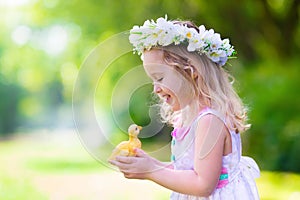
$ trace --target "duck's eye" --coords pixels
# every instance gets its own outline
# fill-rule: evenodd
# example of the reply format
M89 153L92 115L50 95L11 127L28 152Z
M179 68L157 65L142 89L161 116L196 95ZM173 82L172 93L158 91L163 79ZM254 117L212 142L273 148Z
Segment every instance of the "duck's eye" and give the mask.
M138 129L136 126L135 130L137 131Z

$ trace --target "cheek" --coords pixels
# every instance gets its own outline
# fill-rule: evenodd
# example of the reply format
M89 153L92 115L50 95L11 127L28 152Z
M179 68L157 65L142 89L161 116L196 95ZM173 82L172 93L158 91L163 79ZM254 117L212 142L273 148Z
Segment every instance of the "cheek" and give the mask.
M194 96L195 93L193 85L189 81L176 71L172 71L170 74L170 76L166 76L162 84L166 87L171 94L174 95L178 102L181 106L185 106L191 102L195 95Z
M178 85L176 93L177 96L180 104L185 105L189 104L194 97L195 92L194 91L193 85L186 80L180 80L182 81L178 81Z

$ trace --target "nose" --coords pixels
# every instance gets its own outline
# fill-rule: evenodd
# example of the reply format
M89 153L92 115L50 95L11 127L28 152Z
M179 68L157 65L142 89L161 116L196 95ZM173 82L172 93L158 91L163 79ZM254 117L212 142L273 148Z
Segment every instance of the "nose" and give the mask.
M159 93L163 90L162 89L159 85L154 83L154 91L155 93Z

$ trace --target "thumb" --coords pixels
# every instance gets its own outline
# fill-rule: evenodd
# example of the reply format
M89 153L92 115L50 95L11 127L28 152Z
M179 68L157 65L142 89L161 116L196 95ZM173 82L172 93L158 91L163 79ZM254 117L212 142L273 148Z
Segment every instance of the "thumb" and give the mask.
M146 155L146 154L143 150L139 148L135 148L134 150L136 154L137 157L145 157Z

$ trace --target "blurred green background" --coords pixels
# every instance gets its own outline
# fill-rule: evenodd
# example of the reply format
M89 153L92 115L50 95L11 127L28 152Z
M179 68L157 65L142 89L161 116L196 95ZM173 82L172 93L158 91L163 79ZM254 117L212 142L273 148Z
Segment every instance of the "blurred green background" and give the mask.
M250 109L249 116L252 128L242 136L244 154L253 156L263 171L262 177L257 181L262 199L300 199L300 154L300 78L300 26L299 22L300 4L298 0L234 0L230 1L170 0L135 1L81 0L0 0L0 170L0 199L120 199L120 195L129 199L138 199L149 190L154 192L145 195L151 199L167 199L169 192L149 183L129 181L100 165L87 154L76 137L72 113L72 93L75 81L81 65L90 52L99 44L115 34L131 29L133 25L140 25L147 19L154 19L168 15L169 19L188 19L221 33L223 38L229 37L238 53L238 59L232 61L228 69L236 78L235 86L238 92ZM148 106L152 98L148 93L152 88L140 89L138 95L134 95L129 109L134 120L143 125L149 124ZM120 65L125 67L116 67L106 73L104 93L108 98L118 79L133 66L141 63L137 55L125 55ZM97 100L103 110L109 110L111 99L107 98ZM118 188L109 193L105 186L108 180L115 180L114 185ZM152 145L153 140L144 140L145 145ZM140 187L141 193L131 190L135 187ZM170 136L158 137L168 142ZM72 193L72 186L82 188ZM119 129L113 129L111 133L118 133ZM112 46L110 51L114 51L117 46Z

